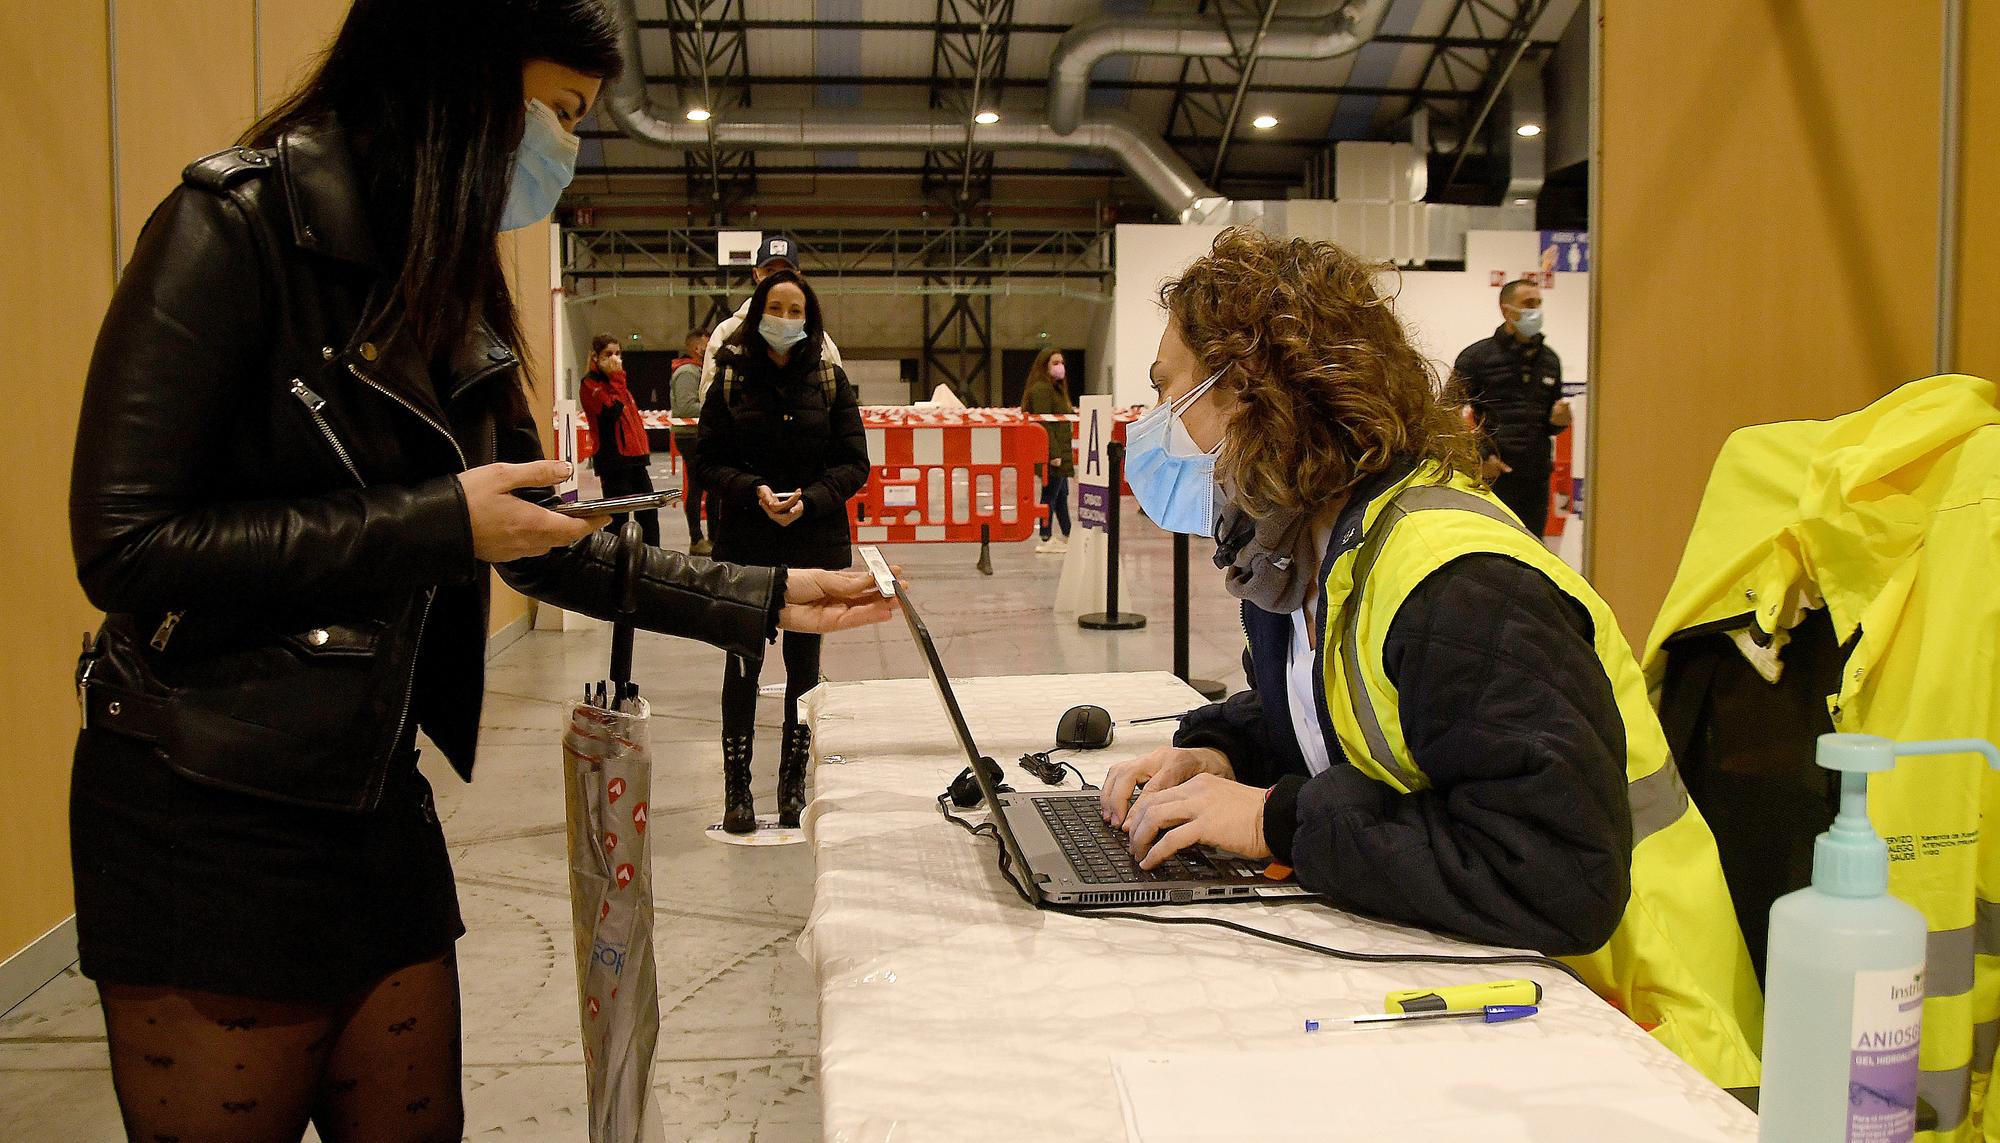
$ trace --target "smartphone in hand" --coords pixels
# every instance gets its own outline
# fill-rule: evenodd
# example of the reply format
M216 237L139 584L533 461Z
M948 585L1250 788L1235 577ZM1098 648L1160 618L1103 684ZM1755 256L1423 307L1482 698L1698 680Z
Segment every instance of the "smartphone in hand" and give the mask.
M591 501L544 504L547 509L558 514L575 518L620 514L666 507L679 502L682 494L678 488L664 491L637 494Z

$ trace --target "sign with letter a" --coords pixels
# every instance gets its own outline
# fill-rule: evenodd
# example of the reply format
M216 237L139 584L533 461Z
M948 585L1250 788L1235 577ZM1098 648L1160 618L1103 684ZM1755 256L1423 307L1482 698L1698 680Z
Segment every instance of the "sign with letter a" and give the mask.
M1081 458L1077 469L1078 497L1077 521L1082 527L1102 531L1107 528L1111 498L1109 448L1114 421L1112 395L1087 395L1078 402L1078 437L1081 443Z

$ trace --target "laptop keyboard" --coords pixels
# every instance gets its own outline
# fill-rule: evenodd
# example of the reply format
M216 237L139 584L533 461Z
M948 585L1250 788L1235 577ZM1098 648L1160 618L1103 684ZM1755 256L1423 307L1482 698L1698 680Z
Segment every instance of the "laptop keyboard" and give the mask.
M1217 878L1224 874L1197 849L1188 849L1176 854L1154 870L1142 870L1128 850L1126 836L1102 820L1096 796L1036 797L1031 799L1081 879L1088 884L1141 883Z

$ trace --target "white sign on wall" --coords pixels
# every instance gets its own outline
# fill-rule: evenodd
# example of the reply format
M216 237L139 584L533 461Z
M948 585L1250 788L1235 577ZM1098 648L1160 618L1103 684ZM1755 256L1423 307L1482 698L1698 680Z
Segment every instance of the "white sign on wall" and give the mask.
M718 265L750 268L763 239L763 232L759 230L718 230L717 236Z

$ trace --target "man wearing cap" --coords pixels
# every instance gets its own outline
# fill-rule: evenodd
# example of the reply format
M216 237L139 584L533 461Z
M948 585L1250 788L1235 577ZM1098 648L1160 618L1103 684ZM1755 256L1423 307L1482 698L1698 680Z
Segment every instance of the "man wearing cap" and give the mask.
M753 284L759 284L770 274L782 268L804 275L796 254L796 242L789 236L782 233L765 237L759 247L757 257L752 269ZM750 302L747 298L733 316L723 319L711 333L702 366L700 392L704 402L715 377L717 349L729 341L745 319ZM842 365L841 356L829 331L823 335L823 357L829 363L836 366Z

